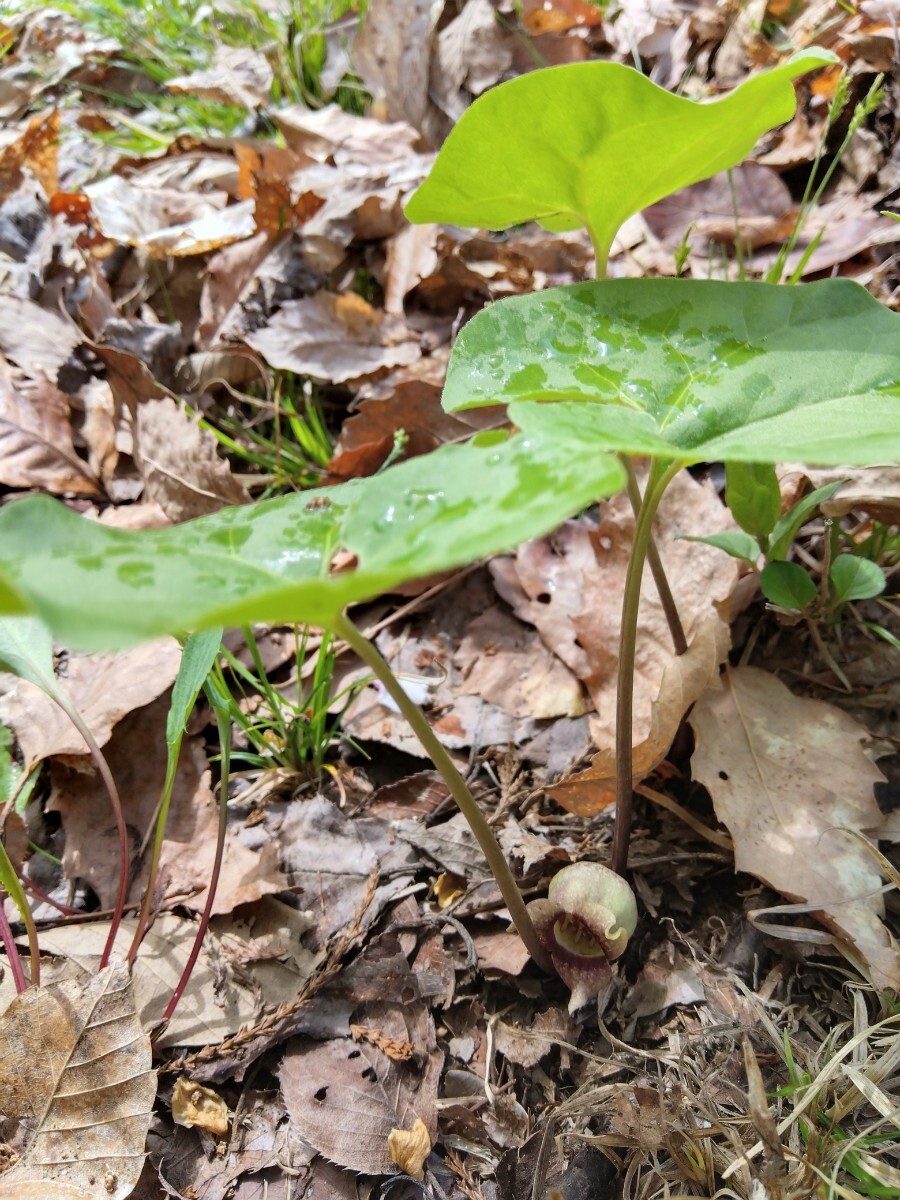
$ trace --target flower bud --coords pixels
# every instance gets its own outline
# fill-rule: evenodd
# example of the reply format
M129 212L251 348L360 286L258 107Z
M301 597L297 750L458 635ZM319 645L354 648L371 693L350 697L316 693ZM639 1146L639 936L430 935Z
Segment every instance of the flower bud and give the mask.
M571 990L569 1011L574 1012L600 993L612 977L610 963L621 955L637 922L636 902L632 890L624 879L606 867L593 862L580 862L562 869L551 882L547 898L531 902L528 909L538 936L548 952L556 970Z

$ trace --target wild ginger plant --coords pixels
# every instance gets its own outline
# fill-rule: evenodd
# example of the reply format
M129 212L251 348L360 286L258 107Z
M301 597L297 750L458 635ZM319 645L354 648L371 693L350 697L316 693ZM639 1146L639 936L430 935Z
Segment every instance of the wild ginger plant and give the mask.
M454 346L443 402L447 410L506 401L516 434L488 434L391 467L377 476L218 513L165 530L128 532L97 526L45 497L18 501L0 511L0 613L38 615L63 642L104 650L159 635L263 621L316 623L348 642L384 684L441 772L483 849L520 935L536 961L549 969L556 960L584 1000L589 976L600 986L634 924L633 906L620 898L583 900L584 872L575 887L561 880L533 923L490 827L424 716L347 614L348 607L408 581L469 563L550 531L568 516L627 485L636 510L636 528L623 605L617 725L618 806L612 865L620 876L626 866L631 797L631 704L637 613L644 560L652 553L652 521L668 482L685 466L705 460L757 463L792 457L823 464L871 462L900 454L900 327L897 319L854 283L836 280L800 288L661 280L603 281L615 231L628 215L677 189L739 162L762 133L792 116L794 78L834 59L827 52L807 51L708 105L669 95L630 68L596 62L535 72L489 92L462 118L408 209L411 218L499 228L535 218L552 230L587 226L595 246L599 280L497 302L468 322ZM649 477L642 497L629 459L649 456Z

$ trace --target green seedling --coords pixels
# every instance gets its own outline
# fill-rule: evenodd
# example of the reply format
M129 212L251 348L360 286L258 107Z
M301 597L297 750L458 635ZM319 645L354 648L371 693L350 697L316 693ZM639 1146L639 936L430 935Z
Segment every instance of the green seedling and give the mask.
M883 591L886 583L884 572L876 562L862 551L870 547L849 545L849 552L841 552L841 533L839 525L828 519L819 584L798 562L787 561L791 546L799 530L840 487L840 481L815 489L781 514L781 495L774 467L769 463L730 462L726 468L726 502L743 533L732 532L688 539L713 545L757 570L761 558L760 585L766 598L778 608L835 624L847 602L875 597Z
M683 466L711 459L754 463L792 457L825 464L880 461L900 453L900 321L855 284L839 280L791 289L762 284L631 280L583 284L497 302L465 326L454 348L444 398L447 410L505 401L518 433L485 435L391 467L374 477L219 513L174 528L132 533L94 525L48 499L25 499L0 511L0 611L38 614L61 639L93 649L165 634L260 621L310 622L346 640L384 684L442 774L479 840L519 932L536 961L550 970L552 964L486 819L425 718L345 611L404 582L477 560L552 530L562 519L628 483L638 517L623 606L617 733L619 803L612 866L622 875L627 857L631 796L631 705L637 612L644 558L653 560L651 524L667 484ZM673 190L738 162L763 131L792 116L794 78L834 58L825 52L808 51L709 105L672 97L629 68L597 62L534 73L487 93L460 122L408 210L415 220L447 220L496 228L536 217L555 230L588 224L603 277L608 249L622 219ZM652 460L644 496L618 458L637 455Z

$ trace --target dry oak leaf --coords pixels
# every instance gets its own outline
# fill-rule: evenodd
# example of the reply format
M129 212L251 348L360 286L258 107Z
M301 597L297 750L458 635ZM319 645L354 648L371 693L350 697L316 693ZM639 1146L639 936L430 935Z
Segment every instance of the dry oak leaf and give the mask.
M85 982L69 981L26 991L15 999L0 1019L0 1110L6 1118L20 1121L29 1143L21 1160L0 1178L0 1198L18 1200L23 1197L106 1197L123 1200L131 1193L143 1168L145 1143L156 1090L156 1075L151 1069L150 1041L137 1020L127 966L115 963Z
M872 790L884 778L863 749L868 730L840 710L824 702L794 696L775 676L756 668L744 667L727 671L720 691L706 691L689 718L696 740L691 772L710 792L718 818L727 826L734 840L736 869L756 876L793 901L807 903L877 988L900 989L900 953L883 920L882 880L873 857L855 834L866 831L876 839L883 820Z
M267 326L246 336L246 342L272 366L336 383L358 378L398 365L409 365L420 357L419 340L400 318L380 313L354 292L340 295L322 291L309 298L285 303Z
M649 736L633 748L633 778L636 783L654 770L669 751L685 713L718 677L719 668L730 648L729 627L716 616L710 616L699 629L684 655L672 659L664 670L658 696L652 705ZM593 757L591 767L547 789L549 795L564 808L581 816L592 816L615 801L616 756L613 749L603 749Z

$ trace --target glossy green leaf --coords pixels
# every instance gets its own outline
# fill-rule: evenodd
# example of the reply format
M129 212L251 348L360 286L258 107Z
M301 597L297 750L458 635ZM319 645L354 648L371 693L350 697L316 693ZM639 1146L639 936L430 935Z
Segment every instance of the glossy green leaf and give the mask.
M886 586L886 578L881 568L874 561L849 554L841 554L833 561L829 575L835 603L841 604L856 600L869 599L880 594Z
M679 189L741 162L762 134L793 117L796 101L792 80L823 65L839 61L830 52L811 47L769 71L753 76L725 97L703 104L668 92L631 67L609 62L578 63L527 73L484 94L465 112L444 144L429 175L407 204L406 213L411 222L440 222L499 230L534 218L555 231L587 226L604 256L621 224L631 215Z
M706 536L685 536L682 540L697 542L713 546L736 558L755 564L759 558L761 551L759 544L749 533L732 531Z
M623 486L622 465L581 441L518 435L498 445L448 445L427 456L409 460L375 476L246 507L236 507L169 529L129 532L103 527L44 497L18 501L0 510L0 580L19 607L26 606L42 618L61 640L89 649L117 646L163 634L260 621L300 621L327 626L346 605L381 594L393 586L468 563L549 531L568 515Z
M760 573L760 585L763 593L770 602L782 608L801 611L815 599L817 592L815 583L802 567L797 564L778 561L767 564Z
M744 531L766 542L780 516L781 498L778 480L773 466L769 463L754 463L732 462L726 466L726 502L734 518Z
M900 461L900 319L853 282L835 279L792 288L764 284L651 279L585 283L496 302L476 315L461 331L452 353L443 402L448 411L506 400L514 423L535 435L583 440L602 448L684 462L713 461L777 462L792 459L824 464Z

